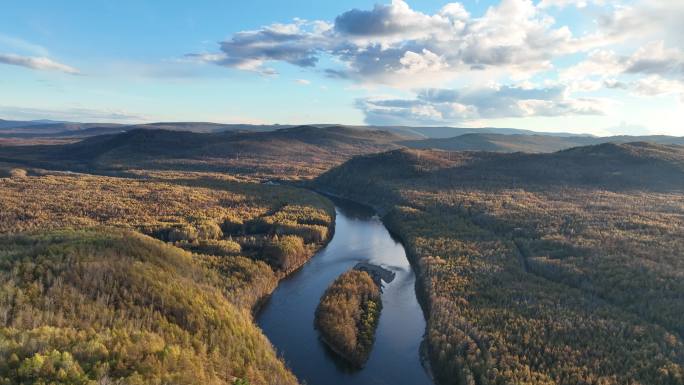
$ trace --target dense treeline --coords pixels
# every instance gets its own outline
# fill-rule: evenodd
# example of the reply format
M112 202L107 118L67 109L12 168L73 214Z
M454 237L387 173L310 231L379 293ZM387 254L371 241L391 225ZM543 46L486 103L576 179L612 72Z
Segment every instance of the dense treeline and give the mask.
M0 178L0 232L12 232L69 227L93 226L102 224L136 229L144 233L197 253L215 255L242 255L265 261L278 270L289 272L302 265L319 245L328 239L333 213L331 204L315 194L290 187L241 182L233 179L222 180L185 178L181 179L138 180L87 175L49 174L43 176Z
M166 178L130 179L46 172L16 173L0 179L0 232L7 234L0 238L0 383L141 384L247 384L296 384L296 380L279 359L268 341L253 323L251 313L257 304L275 289L279 279L302 264L327 240L334 210L330 202L310 192L289 187L255 184L229 177L221 178L184 174Z
M382 306L380 289L367 272L355 270L351 270L340 275L326 290L320 301L316 311L315 324L320 333L322 340L326 343L336 352L352 364L360 367L367 361L373 346L375 332L379 319Z
M323 188L378 207L390 228L404 239L410 255L418 265L421 295L428 309L428 351L436 377L440 384L684 384L684 346L682 340L684 293L681 277L684 272L684 196L680 189L684 149L643 145L606 145L549 155L507 155L401 151L357 158L323 176L316 182Z
M265 337L253 326L248 309L236 307L220 288L225 286L222 274L206 268L189 253L133 232L110 230L56 231L39 234L4 236L0 239L0 382L8 384L29 383L99 384L108 383L133 384L231 384L237 378L245 378L256 384L295 384L296 380L278 359Z

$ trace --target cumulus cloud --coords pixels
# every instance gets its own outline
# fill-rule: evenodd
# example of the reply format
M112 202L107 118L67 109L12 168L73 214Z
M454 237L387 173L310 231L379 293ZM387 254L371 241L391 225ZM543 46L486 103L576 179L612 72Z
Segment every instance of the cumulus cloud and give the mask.
M4 54L0 53L0 63L19 66L39 70L51 70L64 72L70 74L79 74L80 72L75 68L55 61L45 57L31 57L12 54Z
M377 5L370 11L355 9L344 13L336 18L334 26L340 37L355 39L362 44L389 44L411 40L422 40L430 38L443 38L451 32L464 26L463 21L468 19L469 15L465 9L458 4L452 4L433 16L412 10L407 3L401 0L394 0L390 5Z
M600 31L606 39L651 39L656 38L665 40L669 44L684 48L684 42L681 38L684 33L684 25L681 21L684 17L684 2L677 0L638 0L628 5L621 4L613 8L612 12L602 14L598 21Z
M340 68L325 68L324 72L336 77L364 83L376 83L407 87L443 82L473 71L491 70L516 79L553 69L553 60L563 55L586 51L636 37L664 40L666 44L682 44L683 40L677 37L684 35L684 2L677 0L637 1L629 5L601 0L543 0L536 5L530 0L502 0L479 17L473 17L460 3L448 3L433 15L413 10L404 0L394 0L388 4L379 4L368 10L353 9L337 16L333 22L296 20L288 24L272 24L253 31L243 31L220 43L220 53L194 55L202 60L229 67L269 74L275 73L266 63L283 62L306 68L318 67L321 56L326 55L341 63ZM597 30L589 35L577 37L565 26L557 26L556 21L545 12L546 8L571 6L584 7L590 4L608 5L600 15Z
M529 88L509 86L498 86L486 88L458 90L452 89L425 89L418 92L415 99L362 99L357 101L357 105L366 115L366 121L370 124L399 124L398 122L410 122L414 124L452 124L468 120L479 119L513 118L539 116L592 115L601 115L606 107L601 100L588 98L571 98L566 88L560 86L545 88Z
M630 73L655 74L665 76L684 77L684 50L666 48L663 41L659 41L639 48L629 59L626 63L626 67L625 72Z
M657 75L652 75L648 77L639 79L631 83L628 87L634 94L642 96L655 96L671 94L682 94L684 97L684 83L664 78Z
M285 63L307 69L314 69L330 77L366 85L378 85L417 91L414 98L395 99L371 97L359 100L356 106L364 112L369 123L398 124L405 122L441 124L466 120L537 116L555 116L603 113L605 106L601 99L573 96L606 88L641 95L660 95L681 92L684 81L684 2L680 0L640 0L620 1L592 0L500 0L481 15L472 16L461 3L448 3L434 13L419 12L402 0L393 0L388 4L379 4L369 9L352 9L329 21L310 21L298 19L286 24L271 24L254 30L238 32L221 43L217 52L188 55L205 62L270 75L275 74L274 63ZM589 8L596 18L595 29L577 36L568 26L559 25L550 13L564 7ZM473 87L474 82L504 84L532 80L546 88L503 85L488 88ZM559 59L573 55L583 58L579 63L565 68ZM459 92L433 87L448 87L450 83L464 86Z
M322 55L326 55L341 63L340 68L325 68L326 72L336 77L354 80L358 82L410 86L417 81L428 83L452 78L464 72L492 69L503 70L513 73L530 73L551 68L551 61L555 55L571 52L579 43L567 27L555 28L553 19L541 12L531 0L503 0L480 17L472 17L461 4L451 2L434 14L427 14L414 10L403 0L394 0L389 4L376 6L369 10L353 9L338 16L333 22L296 20L289 24L274 24L252 31L238 32L229 39L220 43L220 52L202 55L190 54L198 59L229 67L261 72L271 62L284 62L301 67L317 67Z
M444 58L426 49L423 49L422 53L418 53L410 51L406 51L403 56L399 61L402 66L403 67L397 71L400 73L412 74L424 72L437 72L445 69L449 66L446 62Z
M650 96L666 94L679 93L684 89L684 51L674 48L668 48L663 41L656 41L644 45L628 56L618 54L611 50L598 50L589 54L586 60L566 69L561 72L561 79L579 89L579 85L590 83L611 89L620 89L629 90L634 94ZM635 76L645 76L635 80L627 78Z
M273 24L258 30L238 32L230 39L220 43L221 53L199 54L188 54L187 57L228 67L257 72L268 75L272 75L276 73L274 69L264 66L268 62L279 61L286 62L299 67L314 67L318 61L318 52L329 43L325 37L325 31L332 27L322 22L308 22L301 20L296 20L293 24Z

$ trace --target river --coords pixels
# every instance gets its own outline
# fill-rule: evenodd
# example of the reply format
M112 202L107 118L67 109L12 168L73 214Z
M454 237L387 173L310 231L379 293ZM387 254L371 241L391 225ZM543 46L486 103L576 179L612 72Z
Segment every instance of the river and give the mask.
M432 385L431 381L420 363L419 350L426 324L416 296L414 273L408 261L403 246L393 238L377 216L365 207L347 202L336 201L335 234L329 244L318 252L303 268L282 281L258 315L257 322L289 367L302 383L309 385ZM360 370L353 370L334 354L318 339L318 333L314 328L314 312L323 293L336 277L353 267L357 262L367 262L382 266L396 273L395 279L385 286L382 296L383 306L372 353L365 367Z

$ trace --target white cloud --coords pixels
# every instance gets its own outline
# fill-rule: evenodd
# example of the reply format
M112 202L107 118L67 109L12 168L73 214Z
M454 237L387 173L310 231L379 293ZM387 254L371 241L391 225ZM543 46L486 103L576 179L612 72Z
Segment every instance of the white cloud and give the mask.
M638 40L663 40L669 45L684 49L684 42L681 38L684 34L684 2L680 0L638 0L629 5L618 4L614 7L612 12L602 15L599 19L599 31L605 42L616 41L623 41L627 39Z
M401 124L405 122L444 123L498 118L600 114L605 111L605 100L594 97L574 97L576 93L592 93L605 88L640 95L660 95L681 93L684 73L684 0L637 0L621 1L591 0L502 0L491 6L480 16L473 16L459 3L450 3L433 13L425 13L414 9L404 0L393 0L388 4L379 4L370 9L353 9L339 15L332 21L309 21L297 19L287 24L273 24L250 31L238 32L220 44L220 52L196 56L201 60L233 68L272 74L271 63L283 62L303 68L314 69L324 63L338 63L318 70L331 77L347 80L368 91L384 86L406 90L423 89L412 98L397 99L370 97L357 101L357 107L365 113L367 121ZM582 13L596 15L595 28L578 35L552 17L551 13L567 7L589 8ZM458 84L463 90L454 100L440 101L426 99L426 92L434 87L448 87ZM561 59L579 57L579 63L567 67ZM515 86L531 80L546 88ZM482 84L503 84L483 89Z
M684 51L678 49L666 48L664 41L659 41L644 46L638 49L629 59L626 63L626 67L625 72L630 73L657 74L684 78Z
M538 5L539 8L543 9L556 7L557 8L563 8L571 6L578 8L585 8L592 4L602 5L605 4L605 0L541 0Z
M515 118L540 116L599 115L605 111L604 101L598 99L586 98L571 98L564 87L538 88L529 88L505 86L458 90L448 89L426 89L419 91L415 99L387 99L368 98L357 101L358 107L365 113L367 124L397 124L402 121L414 124L450 124L477 119Z
M304 79L297 79L294 81L298 84L303 85L309 85L312 83L308 80Z
M560 72L560 79L574 89L580 90L588 84L594 89L603 88L631 90L634 94L648 96L681 93L684 88L684 51L666 47L664 41L656 41L643 45L629 56L621 56L610 50L598 50L589 54L585 60ZM635 76L646 76L635 80L628 79Z
M19 66L39 70L50 70L59 71L75 75L81 73L75 68L55 61L45 57L30 57L11 54L0 54L0 63Z
M684 83L663 78L657 75L652 75L645 78L639 79L628 86L634 94L642 96L655 96L673 94L681 94L684 98Z
M422 49L422 53L418 53L410 51L406 51L403 57L399 61L402 66L402 68L398 70L398 73L413 74L427 72L438 72L445 69L449 66L444 59L444 58L426 49Z
M570 53L580 45L567 27L555 28L553 19L539 11L531 0L502 0L500 4L489 8L483 17L474 18L459 3L450 3L434 14L426 14L412 9L403 0L393 0L389 5L377 5L371 10L353 9L338 16L333 22L296 20L289 24L274 24L252 31L239 32L220 44L221 53L205 55L191 55L206 61L233 68L259 71L270 62L284 62L301 67L316 67L322 55L328 55L343 65L339 68L329 68L325 71L332 76L348 79L361 83L376 83L407 87L444 81L468 72L490 70L514 74L531 74L552 68L551 61L556 55Z

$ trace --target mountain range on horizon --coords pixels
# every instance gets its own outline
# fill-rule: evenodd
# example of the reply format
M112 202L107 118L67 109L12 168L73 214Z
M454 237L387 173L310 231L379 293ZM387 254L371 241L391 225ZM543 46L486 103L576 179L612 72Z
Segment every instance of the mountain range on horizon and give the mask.
M0 120L0 140L9 138L17 140L17 144L28 143L35 139L77 141L92 137L116 135L137 130L158 130L169 132L170 137L167 141L174 142L172 132L187 132L197 134L221 134L225 135L292 131L299 127L308 127L318 129L351 129L359 132L368 131L378 131L391 133L396 136L387 140L399 146L417 149L435 149L449 151L476 151L541 153L558 151L575 147L609 143L647 142L666 145L684 145L684 137L660 135L645 135L641 136L619 135L601 137L587 134L549 133L519 129L486 127L480 128L444 127L376 126L354 126L326 124L298 125L279 125L226 124L203 122L164 122L129 125L109 123L91 123L63 122L50 120L28 121L18 121Z
M515 134L528 135L546 135L551 136L574 137L595 136L591 134L576 134L564 132L548 132L506 127L464 127L442 126L364 125L352 125L328 123L294 124L255 124L233 123L195 122L160 122L129 124L102 122L84 122L62 121L46 119L36 120L14 120L0 119L0 137L6 136L25 137L44 135L73 136L89 136L114 132L118 130L128 130L136 128L159 128L171 130L181 130L197 132L244 131L271 131L279 129L305 125L317 127L344 126L361 129L384 130L418 138L449 138L465 134L474 134L478 133L511 135Z

